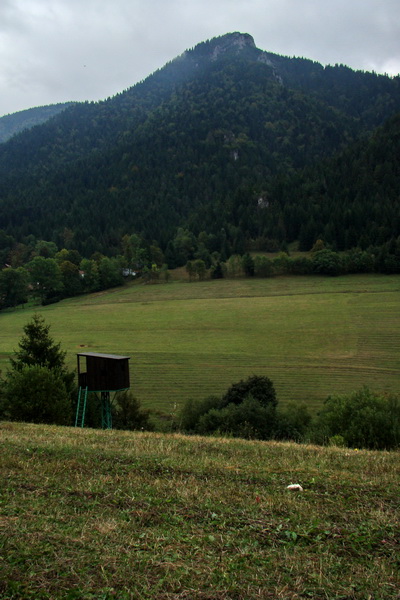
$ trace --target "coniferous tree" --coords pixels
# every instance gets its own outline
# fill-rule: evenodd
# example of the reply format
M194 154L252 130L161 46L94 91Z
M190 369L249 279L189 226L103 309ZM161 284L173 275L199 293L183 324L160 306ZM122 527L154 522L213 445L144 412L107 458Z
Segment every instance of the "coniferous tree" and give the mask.
M6 377L4 384L3 396L0 403L0 414L5 418L35 422L62 424L69 424L71 419L74 391L74 372L69 372L65 364L66 353L60 349L60 343L56 344L49 334L50 325L46 325L43 317L37 314L23 327L24 333L19 343L19 350L14 353L14 357L10 358L11 368Z
M24 367L31 366L37 366L44 367L61 375L68 389L71 389L74 377L74 373L69 372L66 367L65 362L66 352L61 350L61 343L55 343L49 334L50 325L46 325L43 317L36 313L29 322L23 328L24 334L18 344L19 348L10 359L11 367L12 371L21 371Z
M255 267L253 258L251 257L249 253L246 253L242 258L242 264L244 272L246 276L254 276L255 272Z

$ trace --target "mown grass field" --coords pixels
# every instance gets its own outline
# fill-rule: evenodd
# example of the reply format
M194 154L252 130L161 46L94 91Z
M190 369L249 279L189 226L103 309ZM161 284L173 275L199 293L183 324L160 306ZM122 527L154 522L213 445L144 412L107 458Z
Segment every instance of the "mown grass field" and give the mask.
M2 422L0 428L0 598L4 600L253 600L258 599L393 600L400 598L399 452L372 452L301 445L160 434L91 430ZM296 493L286 489L290 483L301 483L305 491Z
M168 284L144 285L139 282L126 287L64 301L50 306L0 312L0 368L6 370L8 358L16 348L24 325L37 309L51 326L51 334L67 352L69 366L76 367L76 352L88 351L131 355L131 389L144 406L168 414L174 414L188 397L199 398L224 392L230 384L254 374L268 376L274 382L280 402L304 402L312 409L318 407L329 394L351 392L365 385L376 391L397 393L400 373L400 276L356 275L333 278L315 277L282 277L270 279L244 279L195 282L191 283L176 281Z

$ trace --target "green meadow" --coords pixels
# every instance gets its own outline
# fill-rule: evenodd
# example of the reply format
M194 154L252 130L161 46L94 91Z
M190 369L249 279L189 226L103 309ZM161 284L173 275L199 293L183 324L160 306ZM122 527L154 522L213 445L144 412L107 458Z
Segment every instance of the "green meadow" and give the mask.
M378 392L398 392L400 369L400 276L355 275L331 278L310 276L261 279L244 278L198 282L176 280L166 284L144 284L138 281L121 288L71 299L45 307L20 308L0 313L0 369L6 370L9 357L17 346L24 325L35 312L40 312L51 327L51 334L67 353L68 365L76 367L76 353L87 351L130 355L131 388L144 407L170 415L175 413L186 399L222 393L232 383L254 374L268 376L274 382L280 402L305 403L314 411L329 394L351 392L365 385Z
M94 430L0 422L0 596L1 600L288 600L312 598L318 600L393 600L399 597L400 528L398 519L400 470L399 453L359 451L339 448L166 434ZM287 485L300 484L304 491L290 492Z

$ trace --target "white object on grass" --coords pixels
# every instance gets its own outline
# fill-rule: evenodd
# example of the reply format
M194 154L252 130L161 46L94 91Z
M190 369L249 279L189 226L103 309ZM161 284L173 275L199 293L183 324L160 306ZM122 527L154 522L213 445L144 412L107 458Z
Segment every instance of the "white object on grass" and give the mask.
M300 491L300 492L304 491L302 486L299 484L289 484L286 489L290 490L291 491Z

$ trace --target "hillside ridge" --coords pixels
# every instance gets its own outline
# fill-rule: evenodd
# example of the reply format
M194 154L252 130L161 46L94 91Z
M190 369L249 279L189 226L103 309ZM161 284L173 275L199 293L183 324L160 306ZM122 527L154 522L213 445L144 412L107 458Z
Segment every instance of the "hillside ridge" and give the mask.
M191 256L203 252L196 241L201 233L207 234L206 252L218 252L222 259L249 249L276 250L296 240L308 251L319 237L335 249L380 245L398 237L397 199L393 205L390 191L397 183L400 176L392 161L375 153L372 164L359 163L366 159L356 142L372 140L375 130L400 111L400 79L351 70L343 65L327 67L306 59L283 57L258 49L251 35L235 32L198 44L125 92L101 102L75 104L42 125L20 134L0 146L0 229L20 243L30 234L63 247L65 230L72 232L75 248L87 257L97 251L110 255L118 253L123 235L139 234L148 245L155 241L171 267L185 264L175 241L180 227L193 237ZM327 193L325 179L335 169L332 158L350 148L346 159L358 169L357 190L351 190L347 181L340 190ZM378 186L380 206L377 211L375 198L368 197L370 174L391 170L390 177L379 176Z
M61 103L35 107L9 114L0 117L0 143L4 143L10 139L15 135L23 131L44 123L73 104L73 102L64 102L66 103Z

